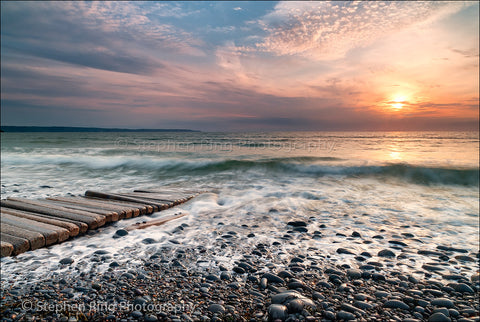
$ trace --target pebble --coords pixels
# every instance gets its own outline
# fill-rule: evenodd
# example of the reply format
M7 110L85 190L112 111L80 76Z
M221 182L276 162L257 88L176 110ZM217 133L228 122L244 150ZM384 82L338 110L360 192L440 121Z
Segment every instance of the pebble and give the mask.
M269 321L273 321L278 320L285 321L286 318L287 320L288 314L287 308L285 305L277 304L272 304L268 307L268 311Z
M450 322L451 320L450 318L446 316L442 313L440 312L436 312L429 317L428 321L431 322Z
M208 307L208 311L214 313L219 313L223 314L225 311L225 309L223 305L219 304L212 304Z
M347 276L352 279L360 279L362 276L362 272L360 270L352 269L348 269L347 272Z
M384 303L384 307L389 308L396 308L404 310L409 310L410 308L408 305L401 301L397 300L390 300Z
M471 287L464 283L456 283L455 285L454 283L453 289L458 292L463 293L475 293L473 289Z
M337 311L336 318L339 320L343 320L347 321L349 320L353 320L355 319L355 315L349 312L347 312L342 310L338 312Z
M380 251L379 251L377 255L377 256L382 257L395 257L395 254L391 251L387 249L385 249Z
M454 308L454 305L452 301L446 298L435 298L429 303L434 306L450 308Z
M347 249L343 248L339 248L335 251L339 254L348 254L355 255L354 253Z
M303 221L291 221L286 224L294 227L306 227L307 225L307 223Z
M75 261L71 258L67 257L68 258L64 258L59 261L60 264L64 265L68 265L73 263Z
M268 279L266 280L270 283L275 283L284 284L285 282L282 278L274 274L270 273L266 272L268 273L264 273L262 277L263 278Z

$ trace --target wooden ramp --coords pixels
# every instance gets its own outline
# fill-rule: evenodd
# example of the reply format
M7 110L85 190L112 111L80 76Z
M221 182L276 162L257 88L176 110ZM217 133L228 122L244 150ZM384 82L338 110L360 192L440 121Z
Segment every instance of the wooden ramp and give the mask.
M96 229L109 223L124 219L150 214L170 208L187 201L199 194L193 191L171 190L158 191L140 190L127 193L123 192L115 193L91 191L86 191L85 196L71 197L53 197L40 200L32 200L24 198L16 198L10 197L1 201L0 215L1 223L1 256L14 256L29 250L33 250L55 244L83 234L88 230ZM167 217L156 222L162 223L184 216L180 214Z

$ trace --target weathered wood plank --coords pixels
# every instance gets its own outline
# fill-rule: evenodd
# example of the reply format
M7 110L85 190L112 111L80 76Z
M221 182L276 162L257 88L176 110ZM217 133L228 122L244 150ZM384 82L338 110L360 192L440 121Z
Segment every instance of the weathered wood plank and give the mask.
M17 217L1 212L1 222L5 223L21 228L38 232L42 234L45 238L46 244L47 246L55 243L64 241L69 238L69 231L63 228L56 226L38 222L29 219Z
M24 229L19 227L13 226L4 222L2 222L0 229L1 233L3 233L28 240L30 245L28 249L33 250L46 246L45 238L42 234L37 232Z
M14 248L12 244L5 241L1 240L0 245L1 253L1 257L7 257L12 255Z
M84 211L88 212L105 216L106 220L106 223L110 222L114 222L119 220L119 214L113 211L109 211L96 208L91 208L83 206L76 204L68 203L56 202L52 200L43 200L43 202L56 206L62 207L70 209Z
M107 211L116 211L119 215L119 219L130 218L132 217L135 210L139 211L137 207L135 209L117 206L110 203L92 201L84 197L50 197L46 200L50 200L70 204L77 204L86 207L100 209Z
M52 205L40 200L31 200L24 198L17 198L9 197L6 201L13 201L36 206L43 207L63 212L68 213L74 214L85 217L89 217L96 220L97 224L96 228L103 226L106 222L106 217L102 215L97 214L90 212L71 209L64 207Z
M134 209L139 210L134 212L133 217L135 217L141 215L145 215L152 214L154 211L152 206L147 205L143 203L135 203L117 200L109 199L105 199L88 196L84 196L85 199L112 205L127 207L130 207Z
M13 247L12 255L17 255L25 252L29 249L30 245L28 241L28 240L21 238L2 233L0 233L0 239L4 242L11 244Z
M175 205L177 201L178 200L174 200L159 198L155 196L157 195L152 195L136 193L119 193L119 195L125 196L127 197L140 198L143 200L147 200L162 205L161 210L164 210L169 208Z
M98 226L98 222L96 219L89 216L83 216L76 214L68 212L56 210L51 208L34 205L15 201L7 200L1 200L0 205L3 207L11 208L43 214L59 218L69 219L86 223L90 229L96 229Z
M140 223L134 224L125 228L126 230L143 229L148 227L161 225L169 221L183 217L187 215L187 213L183 213L176 215L172 215L166 216L148 221L144 223Z
M1 212L15 216L32 220L60 227L69 230L70 237L74 237L81 233L85 233L88 229L88 225L84 223L80 222L74 222L64 221L67 219L58 220L57 217L50 217L46 215L33 213L19 210L2 207Z
M117 194L111 193L105 193L93 191L89 190L85 192L85 196L89 196L98 198L109 199L117 200L122 201L137 203L145 204L150 206L153 207L153 211L155 212L160 210L162 206L160 203L160 205L150 201L137 198L128 197Z

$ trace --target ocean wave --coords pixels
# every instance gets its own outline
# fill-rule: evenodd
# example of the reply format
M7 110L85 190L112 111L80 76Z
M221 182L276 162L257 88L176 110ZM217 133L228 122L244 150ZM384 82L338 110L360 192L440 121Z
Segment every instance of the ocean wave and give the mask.
M473 186L479 186L479 168L459 168L419 166L402 163L396 163L376 165L353 165L347 160L331 157L298 157L251 159L198 159L176 158L164 158L128 155L128 156L62 155L31 155L23 157L12 155L2 156L2 167L31 166L39 166L39 172L42 167L54 166L78 168L94 171L133 171L144 174L157 174L173 176L178 175L189 175L193 176L220 173L244 173L252 171L266 175L287 175L316 177L331 176L340 176L352 178L359 177L374 177L382 179L394 178L418 184L426 185L439 184Z

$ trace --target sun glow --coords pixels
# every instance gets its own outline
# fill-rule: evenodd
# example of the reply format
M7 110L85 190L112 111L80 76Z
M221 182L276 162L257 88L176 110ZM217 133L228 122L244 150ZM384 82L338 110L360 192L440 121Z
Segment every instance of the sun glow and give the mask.
M402 95L397 95L389 102L390 106L390 108L397 110L404 108L407 102L407 100L406 96Z

